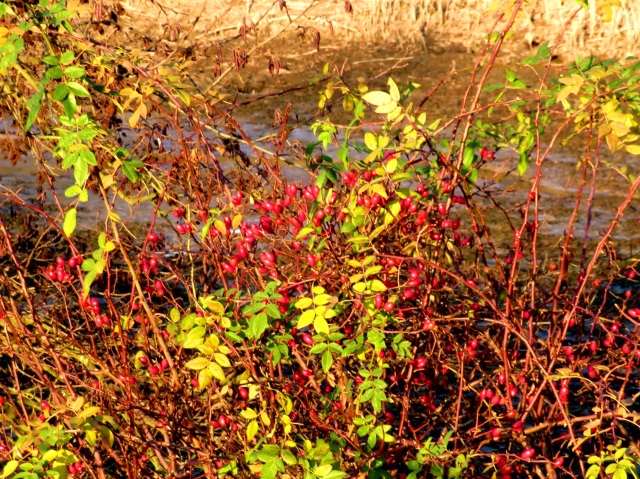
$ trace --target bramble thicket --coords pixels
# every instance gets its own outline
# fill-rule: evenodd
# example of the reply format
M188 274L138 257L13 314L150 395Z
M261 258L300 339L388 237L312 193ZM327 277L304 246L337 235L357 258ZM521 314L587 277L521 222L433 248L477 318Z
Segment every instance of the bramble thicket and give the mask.
M188 60L177 54L154 58L115 40L96 42L91 33L113 19L106 5L72 1L0 2L0 57L3 163L27 158L35 172L23 189L0 184L0 477L175 478L215 477L308 478L639 478L640 307L634 250L616 248L620 221L637 213L640 61L631 57L604 59L579 54L560 68L553 60L564 39L542 44L502 69L500 57L526 2L510 0L487 16L487 36L468 72L456 115L434 119L429 108L433 93L448 86L397 82L390 76L383 88L347 78L341 65L310 72L300 86L317 106L312 142L292 141L290 104L276 110L265 141L236 114L237 97L199 88L190 81ZM547 197L541 193L551 155L558 153L574 161L577 178L562 235L550 240L541 225ZM251 25L244 24L231 53L211 63L214 75L242 69L258 54L275 76L282 64ZM627 183L603 229L591 226L598 177L612 171ZM486 170L497 163L527 179L522 203L510 204ZM597 12L606 21L619 2L599 0ZM586 0L578 0L574 9L588 8ZM286 13L284 1L273 5Z

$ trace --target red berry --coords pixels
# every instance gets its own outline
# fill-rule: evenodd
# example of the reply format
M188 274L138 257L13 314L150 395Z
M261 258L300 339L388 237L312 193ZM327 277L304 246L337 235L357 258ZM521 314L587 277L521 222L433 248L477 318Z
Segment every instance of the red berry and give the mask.
M306 258L306 260L310 267L314 267L316 264L316 257L312 254L308 254Z
M520 457L523 459L528 460L532 458L536 455L536 452L534 448L527 448L521 453Z

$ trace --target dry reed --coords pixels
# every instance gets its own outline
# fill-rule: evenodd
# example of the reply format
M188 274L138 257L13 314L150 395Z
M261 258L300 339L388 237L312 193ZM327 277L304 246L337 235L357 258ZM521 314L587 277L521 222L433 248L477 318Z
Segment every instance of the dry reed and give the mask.
M351 0L353 12L348 14L345 0L161 0L124 0L119 2L124 9L129 23L154 39L181 38L188 44L205 45L223 41L238 33L243 25L257 24L259 33L268 35L288 24L290 31L308 32L317 30L331 43L329 32L339 41L426 44L433 42L443 45L458 43L472 47L481 42L501 10L508 9L511 0ZM531 46L546 41L553 42L574 13L577 17L568 25L563 44L565 49L580 54L604 54L618 57L635 53L640 42L640 1L624 0L622 8L615 8L611 22L603 22L596 9L596 2L590 1L590 9L580 9L575 0L530 0L525 7L515 30L513 42Z

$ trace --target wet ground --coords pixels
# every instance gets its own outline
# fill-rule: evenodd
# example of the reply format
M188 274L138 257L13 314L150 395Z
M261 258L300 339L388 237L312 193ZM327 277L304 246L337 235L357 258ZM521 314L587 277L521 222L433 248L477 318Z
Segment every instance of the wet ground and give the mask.
M216 91L225 95L227 104L238 103L233 113L250 137L258 138L273 132L273 114L276 109L283 111L290 104L291 140L307 144L315 139L310 126L319 113L317 102L322 83L309 87L312 79L322 77L324 64L329 64L331 73L340 72L345 83L351 85L363 80L372 88L384 88L390 75L401 85L411 82L421 84L411 98L417 105L430 95L423 108L431 119L446 118L457 113L478 53L461 47L403 50L396 48L326 45L317 51L310 45L297 43L287 44L287 39L273 46L281 62L278 75L270 74L268 59L261 57L251 60L244 70L231 72L217 84L208 58L197 58L190 70L192 82L201 91ZM575 195L582 176L579 144L559 148L546 160L541 187L541 231L554 244L566 231L566 226L575 202ZM518 220L518 206L525 201L534 173L533 167L521 178L516 171L517 157L504 151L492 163L486 166L480 178L480 184L491 189L513 219ZM630 182L613 169L601 165L595 184L590 229L593 240L608 227L617 206L624 198ZM13 166L5 153L0 153L0 185L19 192L23 198L33 199L38 192L34 181L37 169L28 156L23 156ZM638 207L633 203L615 233L614 238L629 249L636 235ZM92 229L101 221L104 209L95 197L79 210L79 222L82 227ZM532 52L524 51L507 53L504 60L497 61L496 72L488 83L500 81L506 68L515 69L514 59L528 56ZM132 213L148 218L152 207L134 208L116 199L116 211L123 218L138 219ZM579 210L576 237L582 236L588 221L587 201L590 192L588 179ZM484 202L490 223L495 231L506 225L503 213L493 209L490 202ZM349 120L342 110L340 100L323 114L338 123ZM61 192L72 183L70 175L64 173L55 183L62 202L66 200ZM294 166L284 166L289 179L301 180L307 177L305 172ZM606 158L619 168L626 165L632 168L637 160L623 157ZM535 84L537 73L528 69L521 73L530 86ZM560 70L563 66L559 58L554 64L554 70ZM3 130L11 137L11 130L5 122ZM509 231L506 227L503 237L507 241Z

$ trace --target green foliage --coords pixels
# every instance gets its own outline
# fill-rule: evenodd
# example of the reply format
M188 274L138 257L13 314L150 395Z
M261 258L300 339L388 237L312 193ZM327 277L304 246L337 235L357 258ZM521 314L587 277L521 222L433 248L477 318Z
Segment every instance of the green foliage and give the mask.
M553 270L541 259L538 199L545 145L579 138L590 158L604 140L611 153L640 154L638 130L640 62L580 58L555 78L548 69L536 87L524 80L527 68L547 68L554 51L545 42L534 55L504 70L504 81L484 87L478 74L468 90L480 92L451 118L434 118L414 102L418 84L401 85L391 79L379 90L324 73L312 81L323 114L341 105L348 120L343 124L320 115L311 127L317 141L288 149L285 113L279 137L258 147L231 114L237 105L216 92L203 93L188 86L185 63L169 57L150 68L140 53L93 42L79 26L89 11L78 2L42 0L36 4L0 3L0 72L6 80L2 105L19 125L51 198L39 197L44 206L2 190L3 203L30 211L22 225L2 218L0 345L1 400L3 477L68 477L80 462L97 469L103 477L184 477L197 474L224 477L300 477L314 479L417 477L456 478L519 469L529 476L566 454L573 477L584 459L565 431L582 426L586 411L604 412L577 441L594 450L587 476L637 477L638 459L619 443L603 448L599 442L619 437L618 415L637 429L638 415L622 398L621 387L637 388L635 312L619 294L613 309L597 286L611 283L620 267L606 233L588 261L588 227L582 244L572 245L570 232ZM501 204L492 188L496 172L485 172L498 153L506 168L536 177L523 205ZM303 187L282 176L280 159L289 155L305 165ZM96 197L105 215L90 232L80 222ZM509 238L496 240L486 204L503 215ZM606 165L634 180L634 173L615 156ZM55 189L56 175L69 178L62 205ZM617 222L636 192L630 188L613 223ZM583 288L597 273L603 275L588 295ZM134 222L119 215L128 207L139 215ZM497 44L508 35L494 31L488 38ZM498 454L480 453L492 441ZM549 438L550 451L536 449ZM615 400L618 417L607 412Z
M637 479L640 477L640 459L636 456L629 453L628 447L622 447L622 441L618 441L615 445L606 445L606 451L601 452L599 456L594 455L589 457L586 462L591 465L587 470L585 479L595 479L601 477L602 472L612 479L626 479L630 477Z

